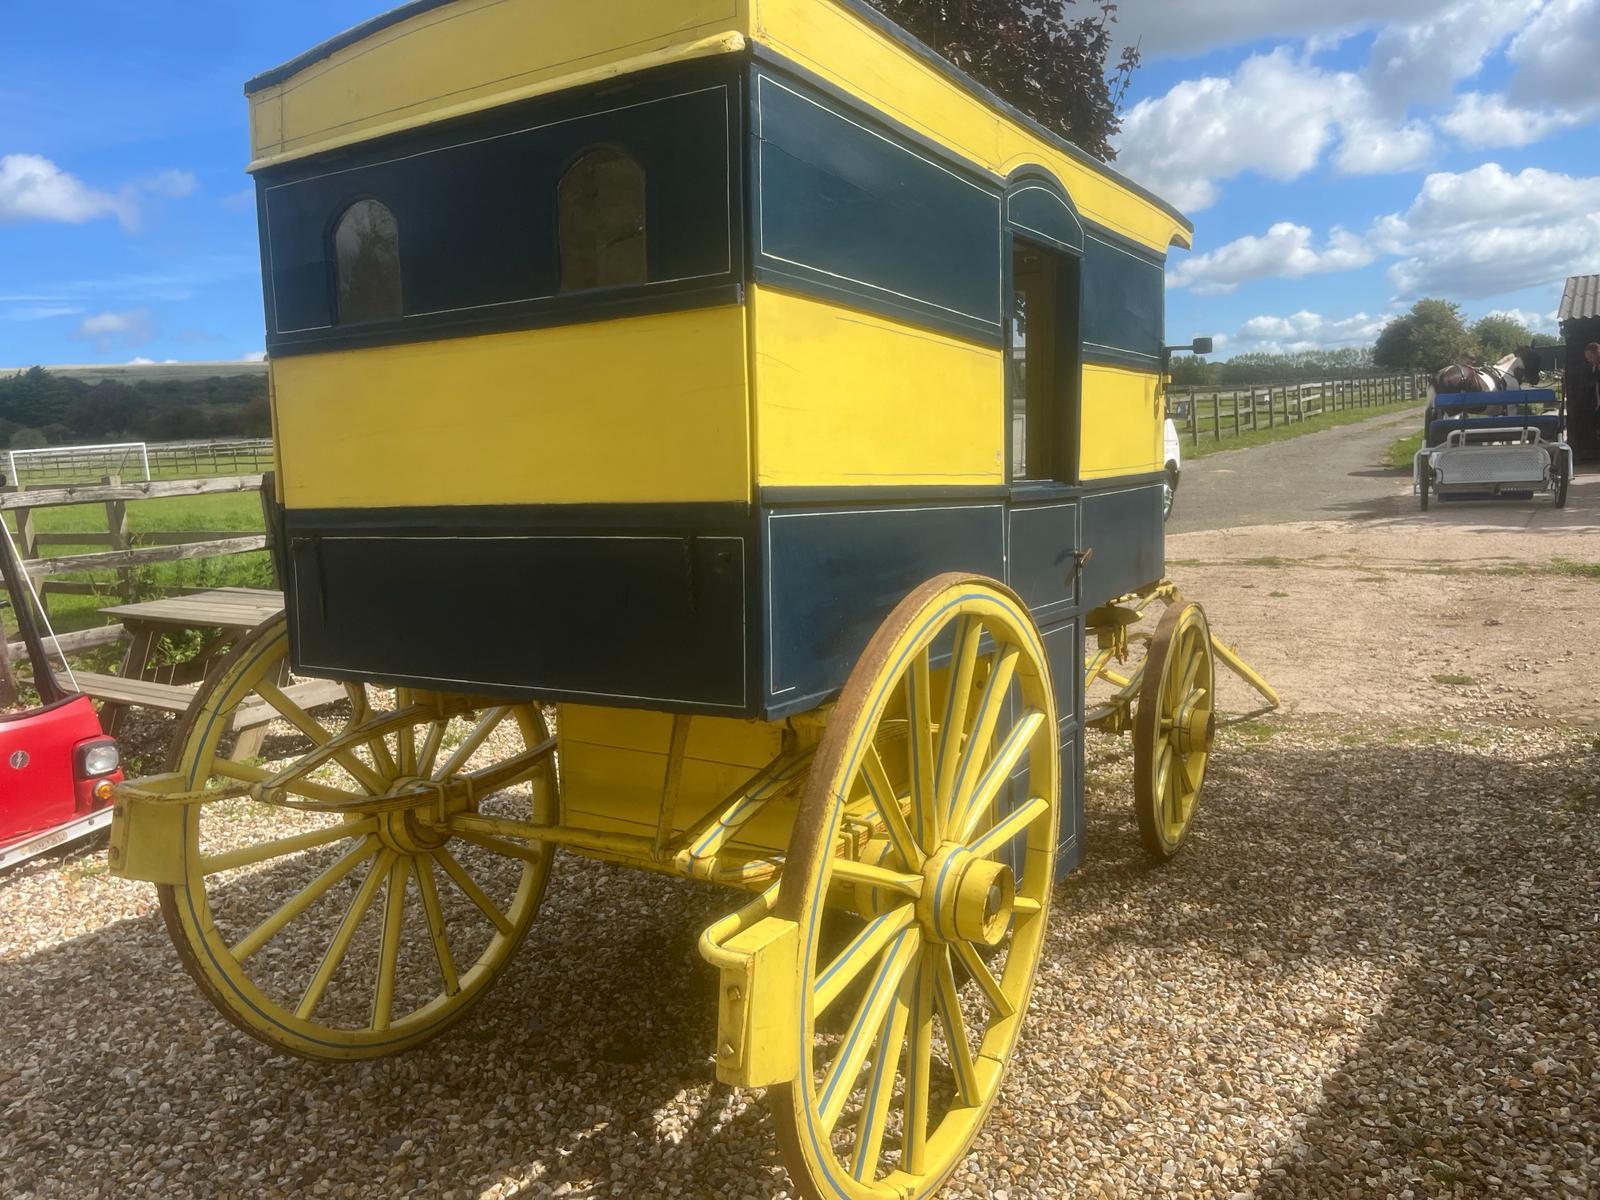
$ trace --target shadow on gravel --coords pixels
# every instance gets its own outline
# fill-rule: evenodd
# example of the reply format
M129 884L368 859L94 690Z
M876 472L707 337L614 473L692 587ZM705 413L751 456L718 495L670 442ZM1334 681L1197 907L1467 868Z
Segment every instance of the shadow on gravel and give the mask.
M1131 941L1191 951L1198 946L1229 961L1240 991L1360 961L1391 976L1336 1070L1323 1076L1320 1103L1302 1116L1295 1143L1265 1169L1256 1197L1424 1195L1594 1195L1600 1171L1600 796L1600 754L1574 737L1554 751L1506 757L1464 742L1374 742L1313 750L1268 735L1255 740L1224 734L1193 839L1176 861L1159 867L1144 860L1127 803L1102 801L1092 806L1086 868L1060 889L1060 916L1096 928L1092 938L1071 937L1074 948L1092 954ZM1096 917L1103 904L1118 915L1110 924ZM1291 1046L1283 1078L1295 1074Z
M676 1181L695 1196L698 1181L736 1195L776 1167L770 1125L763 1106L727 1103L731 1091L714 1081L717 983L694 949L700 929L729 909L729 893L564 857L558 859L541 916L517 958L483 1001L446 1035L408 1055L335 1067L280 1056L234 1029L209 1005L180 966L158 912L113 924L0 969L0 1113L0 1195L57 1194L304 1196L324 1180L336 1195L475 1195L506 1178L538 1172L530 1194L600 1180L586 1195L641 1194L621 1181ZM686 1090L699 1102L673 1106Z
M1170 963L1199 954L1218 964L1244 1019L1280 1022L1275 1040L1229 1043L1219 1070L1274 1073L1304 1083L1303 1045L1340 1038L1341 1055L1290 1147L1263 1160L1245 1145L1220 1146L1264 1171L1256 1196L1525 1194L1540 1178L1561 1195L1563 1172L1592 1180L1600 1155L1600 1049L1599 806L1591 791L1600 763L1570 738L1549 753L1508 756L1465 743L1307 738L1266 722L1255 733L1225 733L1193 840L1172 864L1150 865L1137 843L1124 761L1098 752L1084 868L1059 887L1049 950L1066 976L1107 958L1149 963L1133 986L1156 991ZM225 1024L181 971L158 915L126 920L7 965L0 974L0 1193L175 1195L304 1196L322 1182L347 1195L474 1195L504 1179L539 1175L521 1194L664 1196L768 1195L780 1181L764 1106L737 1102L713 1080L716 980L694 952L699 929L729 908L730 894L563 857L529 942L484 1003L443 1039L401 1058L335 1068L278 1057ZM1061 1094L1087 1085L1107 1052L1069 1021L1023 1034L1052 1064L1050 1086L1008 1113L1007 1126L1039 1139L1042 1119L1079 1113ZM1352 1005L1338 1030L1284 1012L1286 994L1353 964L1385 983ZM1190 1127L1194 1097L1173 1095L1138 1114L1152 1128ZM1126 1118L1072 1117L1097 1145L1115 1146ZM1114 1024L1129 1001L1121 976L1094 996ZM1155 1194L1143 1176L1125 1195Z

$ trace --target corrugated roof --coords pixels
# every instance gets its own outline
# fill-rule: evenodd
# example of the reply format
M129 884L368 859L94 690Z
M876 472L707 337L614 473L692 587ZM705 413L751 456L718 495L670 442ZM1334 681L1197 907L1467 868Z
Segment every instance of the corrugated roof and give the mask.
M1578 320L1600 318L1600 274L1568 277L1558 313L1558 321Z

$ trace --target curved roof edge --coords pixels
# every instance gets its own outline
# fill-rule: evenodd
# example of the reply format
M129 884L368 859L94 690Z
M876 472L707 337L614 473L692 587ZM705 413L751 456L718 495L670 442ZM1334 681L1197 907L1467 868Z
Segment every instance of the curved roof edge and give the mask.
M303 70L385 29L432 10L456 2L456 0L412 0L407 4L352 27L322 42L283 64L254 76L245 83L244 92L249 95L286 81Z
M1190 238L1172 238L1173 242L1188 249L1192 241L1193 222L1169 202L1070 141L1004 99L864 0L832 0L884 33L991 106L1055 148L1111 178L1131 192L1154 205L1174 219ZM311 66L388 28L458 0L413 0L402 6L346 30L277 67L251 78L244 87L247 96L285 81Z

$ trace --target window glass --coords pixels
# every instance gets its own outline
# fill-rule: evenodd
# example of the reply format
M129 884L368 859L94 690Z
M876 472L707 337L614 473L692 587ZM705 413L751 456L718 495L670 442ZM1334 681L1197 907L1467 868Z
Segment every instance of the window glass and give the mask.
M572 291L640 284L648 281L646 246L646 182L644 169L632 155L618 148L602 147L585 152L568 170L559 184L559 219L561 258L561 290Z
M335 230L334 243L337 270L339 319L341 323L358 323L397 318L403 315L398 226L391 211L379 201L366 199L352 204L341 217Z
M1009 354L1008 399L1010 412L1011 472L1013 480L1036 480L1056 478L1054 444L1057 401L1057 270L1054 256L1019 242L1015 247L1013 261L1014 286Z

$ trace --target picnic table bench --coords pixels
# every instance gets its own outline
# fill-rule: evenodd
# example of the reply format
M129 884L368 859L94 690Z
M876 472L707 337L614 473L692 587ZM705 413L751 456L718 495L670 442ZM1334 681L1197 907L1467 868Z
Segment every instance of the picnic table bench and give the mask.
M120 674L62 671L56 676L64 688L78 691L103 702L102 722L108 732L115 733L128 708L136 707L181 714L191 705L207 664L234 644L243 634L282 612L283 593L271 590L229 587L192 594L108 607L100 611L120 620L130 639ZM160 681L150 659L163 634L181 629L218 629L218 635L204 648L189 671L196 679ZM267 725L280 715L265 700L251 699L237 711L232 724L237 735L231 756L236 759L251 757L259 748ZM344 687L335 681L313 680L286 687L283 694L304 709L344 699Z

